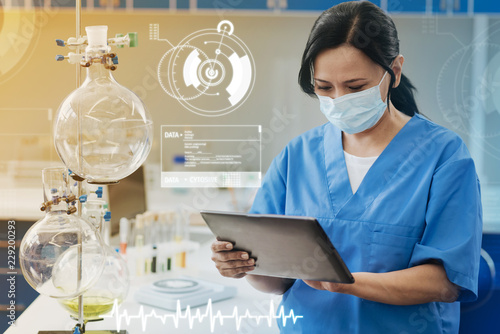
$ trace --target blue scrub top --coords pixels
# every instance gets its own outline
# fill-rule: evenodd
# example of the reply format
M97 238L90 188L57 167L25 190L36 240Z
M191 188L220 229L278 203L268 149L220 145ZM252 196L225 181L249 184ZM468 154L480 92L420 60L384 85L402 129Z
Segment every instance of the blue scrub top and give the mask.
M482 213L479 182L472 159L463 141L454 133L415 114L393 139L370 168L355 194L352 193L343 152L341 131L329 123L313 129L293 139L272 162L254 201L251 212L316 217L351 271L381 273L404 269L436 260L443 264L449 280L461 288L459 301L472 301L476 298L482 228ZM294 315L303 315L295 322L278 320L278 325L283 333L458 333L460 312L459 302L449 303L434 302L420 305L398 306L374 302L349 295L313 289L300 280L296 280L292 287L285 292L281 303L287 316L293 310Z

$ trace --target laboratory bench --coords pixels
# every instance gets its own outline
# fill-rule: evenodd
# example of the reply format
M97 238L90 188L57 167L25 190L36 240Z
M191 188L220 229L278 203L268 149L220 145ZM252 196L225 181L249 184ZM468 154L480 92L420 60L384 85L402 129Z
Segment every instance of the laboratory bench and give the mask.
M186 268L174 268L171 272L131 277L129 292L126 299L119 308L119 313L123 316L120 322L114 317L95 322L89 322L86 326L86 331L111 330L126 330L130 334L146 333L150 334L161 333L257 333L262 334L279 332L274 316L282 297L258 292L244 279L234 279L222 277L211 260L211 253L210 246L213 239L205 240L196 251L187 254L186 261ZM212 303L211 310L208 309L210 315L199 322L200 315L206 315L207 305L190 309L191 323L184 308L176 317L176 312L139 304L134 297L135 293L142 287L162 279L180 277L190 277L237 288L236 297ZM16 321L16 325L9 328L4 334L35 334L39 331L69 331L78 323L70 317L57 300L46 296L39 296L22 314ZM218 313L224 316L223 326L216 317ZM256 322L256 317L260 317L260 322ZM125 312L128 317L128 321L124 318ZM175 318L179 319L176 326ZM157 316L146 317L153 314ZM270 311L273 304L274 310Z

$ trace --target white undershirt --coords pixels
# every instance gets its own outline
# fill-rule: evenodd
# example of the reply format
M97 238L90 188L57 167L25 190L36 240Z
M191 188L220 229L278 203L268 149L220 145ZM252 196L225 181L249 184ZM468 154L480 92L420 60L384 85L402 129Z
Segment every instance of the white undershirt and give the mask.
M349 178L353 194L356 192L366 174L378 157L379 156L371 157L358 157L350 154L344 151L344 155Z

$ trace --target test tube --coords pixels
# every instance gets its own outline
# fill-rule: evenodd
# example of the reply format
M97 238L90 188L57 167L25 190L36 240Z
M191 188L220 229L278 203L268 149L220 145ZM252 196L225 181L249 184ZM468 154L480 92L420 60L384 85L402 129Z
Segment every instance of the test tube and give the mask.
M151 235L151 223L150 216L151 218L150 212L145 212L141 215L142 217L144 229L144 242L146 246L152 244Z
M147 274L151 273L152 263L152 247L154 243L153 238L153 232L152 234L153 229L152 214L148 211L143 214L144 219L145 235L145 270L146 274Z
M188 227L189 221L189 216L190 212L186 210L181 210L179 214L177 215L175 233L175 238L176 242L180 244L181 248L185 248L187 242L189 238L189 225ZM185 268L186 266L186 252L187 251L183 250L176 254L176 263L178 267Z
M103 223L101 233L102 238L103 236L103 240L106 245L110 245L111 231L111 213L110 211L106 211L103 217Z
M150 212L151 226L152 253L151 259L152 261L151 267L153 273L160 272L164 271L164 267L162 270L162 259L163 251L162 242L163 240L161 220L161 214L158 212Z
M151 272L153 273L157 273L157 255L158 257L157 246L155 245L153 245L152 257L151 266Z
M164 243L168 242L167 236L168 232L168 230L167 213L162 211L158 213L159 225L159 243L163 244Z
M135 245L136 227L135 220L136 222L135 217L130 219L129 220L129 235L127 241L128 247L134 247Z
M138 235L137 234L135 243L136 253L136 272L137 276L141 276L145 274L145 265L143 247L144 243L144 239L143 235Z
M123 216L120 220L120 228L119 232L120 240L120 253L123 255L127 254L126 253L127 246L128 242L129 231L130 227L130 223L128 219L124 217Z
M159 222L158 213L156 212L152 212L150 213L151 227L151 240L153 245L157 245L160 241L160 237L159 233L160 229Z
M164 212L165 222L165 234L164 236L166 253L163 259L166 272L172 270L172 250L171 250L174 245L175 228L176 212Z
M139 236L142 236L143 244L144 242L144 232L143 215L141 214L137 214L135 220L135 226L134 230L135 232L134 239L134 243L136 247L137 245L137 240Z
M146 263L144 251L144 223L142 214L137 214L135 221L135 243L134 241L136 252L136 272L138 276L143 275L146 271Z

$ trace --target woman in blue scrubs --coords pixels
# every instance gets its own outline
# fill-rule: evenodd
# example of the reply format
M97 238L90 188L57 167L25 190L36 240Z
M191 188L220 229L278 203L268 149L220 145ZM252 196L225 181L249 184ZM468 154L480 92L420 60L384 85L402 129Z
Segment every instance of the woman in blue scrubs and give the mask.
M261 291L283 294L282 305L286 314L303 315L295 324L278 322L282 333L459 333L459 303L476 299L482 224L482 214L479 183L473 162L463 141L454 133L420 116L413 94L414 87L402 73L404 58L399 53L399 43L395 26L391 18L376 6L367 1L342 3L324 12L314 24L303 55L299 78L300 87L307 93L318 97L321 110L329 122L294 138L272 162L250 212L316 217L353 274L356 283L348 284L297 280L251 275L255 261L244 252L234 251L230 242L214 241L212 259L223 276L238 278L246 276L248 282Z

